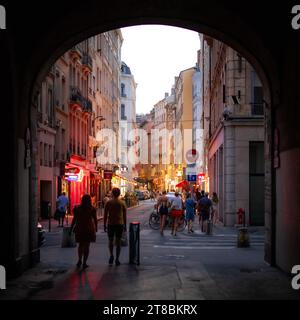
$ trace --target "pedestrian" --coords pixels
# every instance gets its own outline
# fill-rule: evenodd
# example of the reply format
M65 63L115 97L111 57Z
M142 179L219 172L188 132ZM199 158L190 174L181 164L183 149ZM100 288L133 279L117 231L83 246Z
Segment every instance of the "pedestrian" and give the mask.
M172 228L172 232L170 233L174 236L178 235L177 234L177 229L179 218L182 216L183 212L183 203L181 197L180 197L178 192L175 192L175 196L171 203L171 215L173 219Z
M188 194L186 195L185 208L185 218L187 222L188 228L188 233L193 233L193 224L195 216L195 210L196 202L192 199L190 194Z
M64 223L64 221L68 205L69 205L69 200L66 196L66 193L64 192L56 199L57 213L58 227L63 227Z
M118 267L120 264L119 258L121 249L121 239L124 230L126 233L126 213L127 209L125 203L119 199L120 193L120 188L112 188L112 198L106 203L104 211L104 231L108 233L109 245L110 258L109 259L109 264L112 265L114 261L113 248L114 250L114 240L115 238L116 250L116 256L115 263Z
M219 217L218 216L217 206L219 201L218 197L216 192L213 192L212 199L211 198L212 202L212 210L211 217L213 224L214 226L218 220Z
M198 205L198 210L200 215L199 222L199 224L201 220L201 230L202 232L206 232L207 226L207 219L208 221L210 217L210 213L212 206L212 202L204 193L204 196L199 200Z
M160 232L162 236L163 234L164 228L167 215L168 215L168 209L169 203L168 199L166 195L166 191L163 191L161 196L158 198L157 205L158 212L160 216Z
M74 217L72 221L70 232L74 231L76 241L79 245L78 246L78 260L77 265L78 269L82 265L83 269L88 268L87 261L89 254L90 243L96 241L97 223L96 209L92 206L91 197L88 193L82 196L80 205L74 207Z
M154 191L152 190L151 189L150 194L151 201L155 201L156 195Z
M109 193L106 193L103 199L103 207L105 207L105 204L110 200L110 196Z

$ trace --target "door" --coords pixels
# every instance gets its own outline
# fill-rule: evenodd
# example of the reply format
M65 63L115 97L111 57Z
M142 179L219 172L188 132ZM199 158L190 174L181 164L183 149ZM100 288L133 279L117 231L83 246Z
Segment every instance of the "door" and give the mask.
M264 226L264 142L250 142L249 151L249 163L250 169L249 184L250 182L249 191L249 195L250 225L255 226Z

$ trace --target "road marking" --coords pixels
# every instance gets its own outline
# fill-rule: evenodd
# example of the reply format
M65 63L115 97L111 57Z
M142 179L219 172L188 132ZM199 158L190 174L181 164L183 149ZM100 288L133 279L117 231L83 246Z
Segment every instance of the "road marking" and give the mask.
M226 249L233 249L237 247L228 247L224 246L220 247L216 246L197 246L199 247L193 246L195 247L187 246L177 246L159 245L155 245L152 247L157 248L174 249L201 249L211 249L209 250L215 249L219 250Z

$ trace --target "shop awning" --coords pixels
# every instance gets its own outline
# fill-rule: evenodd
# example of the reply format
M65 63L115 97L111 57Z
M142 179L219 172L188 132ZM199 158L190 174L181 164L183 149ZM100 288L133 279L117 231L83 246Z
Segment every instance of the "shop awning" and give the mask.
M180 182L174 187L181 188L185 186L189 185L189 183L185 180L184 180Z

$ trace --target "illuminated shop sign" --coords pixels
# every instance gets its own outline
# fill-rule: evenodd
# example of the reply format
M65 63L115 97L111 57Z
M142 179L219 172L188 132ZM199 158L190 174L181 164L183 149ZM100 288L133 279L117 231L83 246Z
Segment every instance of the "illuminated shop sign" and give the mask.
M66 180L68 181L81 182L83 178L83 170L75 167L71 168L67 168L65 172Z

